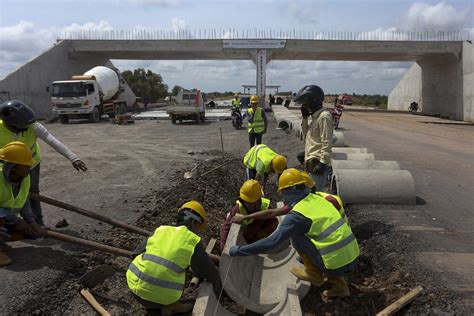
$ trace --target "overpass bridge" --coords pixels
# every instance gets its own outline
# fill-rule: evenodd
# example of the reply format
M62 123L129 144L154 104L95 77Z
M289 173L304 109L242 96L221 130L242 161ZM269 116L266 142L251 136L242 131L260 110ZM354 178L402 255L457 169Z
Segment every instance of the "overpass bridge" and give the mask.
M397 85L389 96L389 109L405 110L410 102L416 99L424 113L445 115L457 120L474 121L474 56L473 45L468 41L453 40L405 40L396 38L375 40L369 39L355 39L351 36L347 39L335 39L281 38L220 38L188 39L186 35L179 39L148 39L144 32L137 40L134 36L116 39L110 34L103 39L99 36L89 36L97 39L83 39L88 34L80 34L80 39L68 39L60 40L52 47L5 77L0 83L0 90L10 91L11 98L20 99L31 105L41 118L51 116L49 93L45 90L54 80L64 80L75 74L80 74L92 67L109 63L111 59L164 60L252 60L256 66L256 77L257 93L261 96L265 94L265 81L266 64L273 60L321 60L344 61L413 61L414 65ZM457 36L445 36L451 39Z

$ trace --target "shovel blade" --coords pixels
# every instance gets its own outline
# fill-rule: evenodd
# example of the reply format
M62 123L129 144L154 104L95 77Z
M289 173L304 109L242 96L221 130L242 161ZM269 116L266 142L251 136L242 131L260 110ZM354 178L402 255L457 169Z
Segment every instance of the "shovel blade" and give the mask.
M87 288L91 289L105 281L108 278L112 276L115 272L115 270L110 265L104 264L86 273L82 276L80 277L80 281L82 285L86 288Z

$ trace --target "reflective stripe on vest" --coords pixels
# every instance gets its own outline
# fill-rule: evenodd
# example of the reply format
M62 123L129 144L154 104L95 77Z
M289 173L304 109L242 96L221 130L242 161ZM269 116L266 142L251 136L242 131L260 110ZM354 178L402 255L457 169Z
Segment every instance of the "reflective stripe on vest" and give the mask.
M0 163L0 207L11 211L13 215L17 215L24 206L28 199L30 186L30 177L29 175L22 180L18 194L14 197L13 192L12 185L5 179L3 171L3 165L4 164Z
M260 209L261 211L266 210L268 209L270 204L270 200L265 198L261 198L261 205ZM237 200L236 203L239 207L239 213L243 215L248 215L247 209L245 207L241 202L242 201ZM245 227L252 223L254 221L253 219L243 220L242 226Z
M350 227L335 208L334 205L318 194L314 194L310 193L302 200L295 205L292 210L302 215L312 221L312 225L306 236L310 238L320 254L327 269L337 269L354 261L359 255L359 247Z
M270 169L271 164L272 160L277 154L267 146L264 144L258 144L260 145L253 146L247 153L244 157L244 163L248 169L256 169L257 161L260 160L264 165L266 169Z
M259 134L263 132L265 128L265 124L263 119L262 108L258 107L257 108L255 113L253 116L252 122L248 122L248 132L250 133L254 133ZM249 108L247 111L248 115L252 117L253 112L253 108Z
M128 287L135 294L145 300L165 305L171 304L179 300L182 295L184 289L186 268L189 267L194 250L196 246L200 241L200 237L184 226L175 227L171 226L161 226L157 228L152 236L148 238L145 253L138 256L132 261L126 274Z
M41 155L39 146L37 143L37 137L34 128L34 124L29 125L27 130L18 134L10 131L5 125L1 119L0 122L0 148L13 141L19 141L25 143L30 150L31 150L33 155L33 159L35 160L35 165L31 167L33 168L39 163L41 159Z

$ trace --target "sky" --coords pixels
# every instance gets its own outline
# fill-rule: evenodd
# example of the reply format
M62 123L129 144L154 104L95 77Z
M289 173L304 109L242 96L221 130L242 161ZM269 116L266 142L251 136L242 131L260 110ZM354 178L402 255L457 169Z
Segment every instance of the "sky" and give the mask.
M209 28L224 29L254 29L332 31L372 31L385 32L400 29L468 30L471 41L474 36L473 0L446 1L372 0L353 1L327 0L300 1L296 0L209 0L205 1L173 0L0 0L0 78L4 77L21 65L45 51L65 32L79 29L96 30L148 29L189 30ZM281 85L282 91L295 91L307 84L318 84L327 93L388 94L411 66L411 62L355 62L333 61L271 61L267 66L267 85ZM221 61L113 60L114 65L122 71L142 67L160 74L171 89L175 84L187 88L198 88L204 91L241 91L241 84L255 84L255 65L250 61Z

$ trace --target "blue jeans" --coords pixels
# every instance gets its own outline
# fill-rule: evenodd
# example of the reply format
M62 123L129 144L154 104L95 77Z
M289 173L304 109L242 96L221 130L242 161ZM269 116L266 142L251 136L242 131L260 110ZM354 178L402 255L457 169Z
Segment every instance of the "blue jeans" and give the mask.
M251 148L256 145L258 145L262 143L262 138L263 134L261 134L249 133L249 140L250 148Z
M317 175L313 173L310 173L311 176L314 181L315 181L316 185L316 191L319 192L326 192L326 185L328 181L328 177L330 172L330 167L326 165L325 166L323 172L321 175Z

